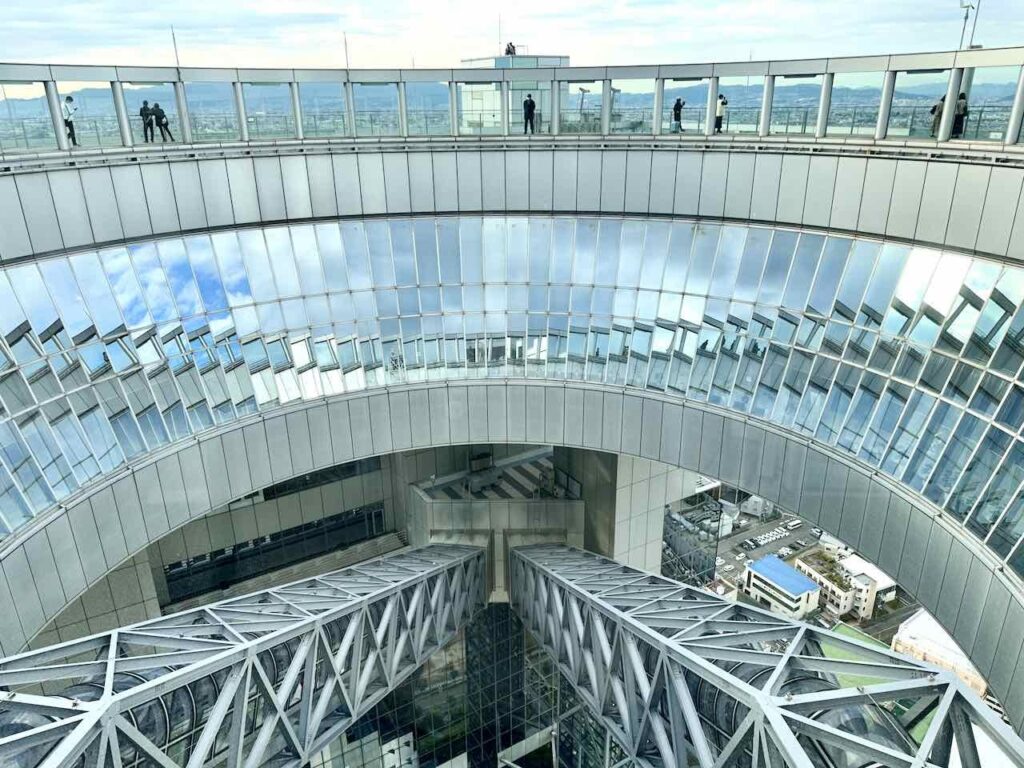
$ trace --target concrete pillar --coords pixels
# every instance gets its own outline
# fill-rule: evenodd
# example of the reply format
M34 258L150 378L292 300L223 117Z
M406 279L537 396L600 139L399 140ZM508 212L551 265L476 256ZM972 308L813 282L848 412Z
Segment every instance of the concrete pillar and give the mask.
M124 98L123 88L121 82L117 81L111 81L111 87L115 111L121 139L123 146L130 148L133 146L133 142L127 110Z
M551 134L556 136L559 134L560 126L561 96L560 83L554 79L551 83L551 114L549 119L549 123L551 128Z
M719 76L712 76L709 80L704 132L707 137L713 135L716 110L716 104L719 92Z
M655 82L654 101L654 112L652 122L652 134L656 136L661 134L662 124L661 116L663 111L664 97L664 78L656 78Z
M1023 67L1018 80L1016 91L1011 110L1005 141L1006 144L1015 144L1020 140L1022 128L1022 121L1024 121L1024 69Z
M612 105L612 89L611 80L606 79L602 81L602 101L601 124L601 131L602 135L608 135L610 132L610 128Z
M356 136L355 112L353 86L349 80L344 83L346 108L346 122L349 136Z
M46 81L44 84L45 93L58 148L62 150L68 150L70 147L62 116L62 112L59 95L55 81Z
M458 123L457 86L455 81L449 82L449 104L451 129L451 133L454 137L458 135Z
M510 132L509 95L510 91L508 81L503 80L500 84L500 110L501 132L503 136L508 136Z
M819 100L819 108L816 122L815 135L816 138L822 138L826 136L832 89L834 84L834 73L825 73L822 82Z
M955 106L960 90L963 74L963 68L954 68L950 72L941 119L936 137L936 141L947 141L951 138L951 134L955 115Z
M295 137L300 140L304 139L304 134L302 114L300 99L299 84L293 81L289 83L293 114L295 122Z
M764 83L762 104L758 130L758 135L763 137L769 135L774 89L775 75L766 75Z
M875 140L881 140L886 138L894 91L897 72L890 70L885 72L880 100L878 117L876 125L875 136Z
M180 125L180 129L183 143L192 143L193 139L189 114L185 91L184 83L179 80L174 83L175 98Z
M249 136L242 84L241 82L233 82L236 111L239 122L239 137L241 141L249 142Z
M404 81L398 81L398 88L399 116L399 132L402 137L408 137L409 133L408 112L407 108L406 89Z

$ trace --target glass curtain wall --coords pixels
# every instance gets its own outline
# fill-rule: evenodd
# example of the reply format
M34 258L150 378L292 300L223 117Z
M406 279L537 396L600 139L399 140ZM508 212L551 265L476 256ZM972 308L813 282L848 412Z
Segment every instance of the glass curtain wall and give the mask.
M430 81L428 82L406 82L405 87L408 133L412 136L452 135L449 83L442 81Z
M344 84L339 82L300 82L299 87L299 98L302 117L303 135L308 138L342 137L351 135L348 121L346 97Z
M501 82L480 82L470 83L458 82L456 86L456 98L458 129L459 135L498 135L502 134L501 115Z
M202 142L235 141L239 139L240 133L238 113L236 108L233 84L226 82L186 82L184 86L189 119L193 141Z
M950 70L903 71L897 74L887 133L888 137L935 138L938 132L942 114L945 107L944 100L949 80Z
M730 76L719 78L719 95L724 96L727 102L725 106L721 129L723 133L757 133L763 104L764 76Z
M509 86L509 111L510 133L515 134L527 131L524 103L528 95L532 97L535 107L533 132L547 134L551 132L552 99L551 80L546 81L510 81Z
M957 103L952 133L952 138L976 141L1005 141L1010 115L1021 67L1006 67L986 67L965 70L961 90L962 96Z
M821 75L799 76L776 76L774 87L770 119L770 134L806 134L815 132L823 78Z
M43 82L0 82L0 153L37 150L52 150L57 146Z
M609 132L613 134L649 134L653 132L654 108L654 80L616 79L611 82L610 97L610 115Z
M561 95L559 122L559 132L566 134L600 134L603 93L603 82L599 80L593 81L574 81L563 84L566 89Z
M710 82L706 79L674 79L665 81L662 114L662 134L672 133L674 119L673 108L677 98L682 102L680 131L685 132L703 133L706 115L707 97Z
M123 90L126 109L133 139L136 144L143 144L149 141L167 141L173 136L177 141L181 139L177 106L173 83L123 83ZM142 115L144 110L152 111L156 107L162 110L168 122L162 135L154 117L148 120Z
M884 77L884 72L841 72L834 75L827 125L827 134L841 136L874 136L877 127Z
M351 83L354 107L355 133L358 136L396 136L400 134L398 87L396 83Z
M87 147L116 147L122 145L120 133L115 112L112 89L109 82L101 82L64 81L56 83L62 110L69 95L72 99L70 106L75 138L78 146ZM70 139L71 129L66 129Z
M296 137L295 117L292 105L291 89L288 83L243 83L242 85L249 136L251 140L292 138Z

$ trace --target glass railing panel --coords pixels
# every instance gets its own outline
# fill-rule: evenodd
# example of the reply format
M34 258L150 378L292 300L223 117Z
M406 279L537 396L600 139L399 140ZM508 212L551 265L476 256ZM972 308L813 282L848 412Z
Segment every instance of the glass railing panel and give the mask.
M603 82L599 80L593 81L575 81L558 84L564 89L560 95L559 132L563 134L600 134L603 91Z
M290 88L287 83L242 83L249 138L253 140L283 139L296 138L295 119Z
M29 151L52 150L58 148L46 98L44 85L40 82L0 82L0 154Z
M413 81L405 83L407 124L409 136L451 135L450 89L448 82L438 81L420 82Z
M456 104L458 124L458 134L463 135L498 135L502 134L501 115L501 82L467 83L456 83Z
M123 83L123 90L126 109L133 140L137 144L160 142L177 141L181 139L178 111L173 82L163 83Z
M707 98L709 82L706 78L697 80L665 80L664 87L661 133L666 134L679 132L703 134L706 115Z
M233 84L229 82L186 82L184 87L193 142L208 142L237 141L240 137L239 121L235 100Z
M539 133L546 134L551 132L552 98L551 81L513 81L509 83L509 97L510 133ZM532 101L532 120L528 119L531 112L530 101Z
M610 113L609 132L613 134L649 134L653 131L654 107L654 80L618 79L612 81L610 92Z
M760 76L731 76L719 78L719 92L715 110L715 133L757 133L763 104L764 77Z
M829 136L874 136L877 125L884 76L884 72L841 72L834 75L826 132Z
M899 72L896 77L893 99L890 111L887 134L888 138L935 138L938 133L942 115L945 105L944 101L949 79L949 70Z
M400 134L398 88L396 83L352 83L352 88L355 118L355 132L357 136L396 136Z
M57 83L57 88L69 144L82 147L112 147L123 146L114 106L113 95L109 82L62 81Z
M299 99L302 116L303 135L307 138L318 138L341 137L350 135L344 85L340 82L301 82L299 86Z
M1005 141L1010 115L1021 68L1017 66L972 68L965 70L959 98L955 107L951 138L975 141Z
M810 76L779 76L775 79L770 119L770 134L813 134L815 131L821 91L822 75Z

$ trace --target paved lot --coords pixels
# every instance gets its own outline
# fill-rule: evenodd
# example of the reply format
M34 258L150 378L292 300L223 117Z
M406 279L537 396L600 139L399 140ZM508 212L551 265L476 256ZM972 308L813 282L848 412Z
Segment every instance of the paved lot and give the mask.
M758 559L769 554L777 554L780 548L787 546L797 554L802 550L794 543L801 539L809 548L817 544L817 537L811 533L811 526L806 523L796 530L787 532L782 538L751 551L747 551L739 545L747 539L753 539L762 534L767 533L779 527L784 527L787 522L796 518L786 515L771 521L759 523L752 518L741 515L741 520L750 520L747 526L735 529L731 535L721 540L719 544L719 555L726 563L716 568L720 575L731 580L737 580L743 571L745 559ZM732 571L723 570L730 565L735 566ZM741 553L743 558L737 558Z

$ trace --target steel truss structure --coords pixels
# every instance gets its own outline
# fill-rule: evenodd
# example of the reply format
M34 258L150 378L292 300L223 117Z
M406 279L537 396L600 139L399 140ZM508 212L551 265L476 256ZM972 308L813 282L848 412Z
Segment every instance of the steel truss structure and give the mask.
M984 756L986 766L1024 766L1024 743L955 674L874 646L629 567L590 553L558 545L537 545L514 549L511 561L511 601L526 626L552 656L577 695L620 745L628 758L617 765L694 766L701 768L818 768L822 766L908 768L980 768Z
M208 764L237 768L301 766L449 641L485 603L484 552L469 546L433 545L386 556L338 571L6 659L0 665L0 765L86 768L175 767L196 768Z

